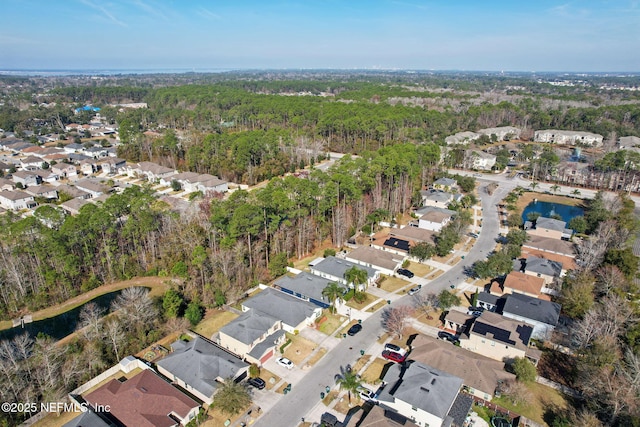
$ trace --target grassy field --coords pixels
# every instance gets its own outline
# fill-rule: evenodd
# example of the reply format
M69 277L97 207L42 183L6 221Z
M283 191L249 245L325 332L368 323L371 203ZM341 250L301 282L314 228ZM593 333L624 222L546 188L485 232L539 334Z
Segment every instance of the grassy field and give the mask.
M228 311L214 309L212 310L208 310L204 319L192 330L195 332L209 339L224 326L239 316L235 313Z
M504 396L494 399L492 402L501 406L511 411L515 412L541 424L546 425L544 418L545 413L551 408L557 408L564 409L568 407L568 402L563 394L552 388L536 383L527 384L527 388L531 394L531 398L525 402L520 404L514 404L508 396Z

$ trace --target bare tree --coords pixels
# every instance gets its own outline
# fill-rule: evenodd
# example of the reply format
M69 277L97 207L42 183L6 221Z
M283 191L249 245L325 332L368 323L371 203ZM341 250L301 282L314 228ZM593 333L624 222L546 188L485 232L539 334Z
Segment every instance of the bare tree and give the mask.
M132 329L139 325L149 323L153 321L157 318L157 311L152 302L147 288L139 287L125 288L120 295L118 295L112 304L112 310L119 312L126 324L130 325Z
M608 296L613 289L619 289L624 292L628 292L628 281L624 275L617 266L608 264L602 266L596 270L596 288L597 293L603 296Z
M120 356L119 351L120 347L126 336L122 322L117 316L110 316L104 323L104 335L111 345L115 356L116 360L120 360Z
M39 368L34 370L36 380L43 395L44 400L54 400L61 397L62 392L60 380L61 378L61 368L63 361L64 348L58 346L54 340L48 337L38 337L35 341L32 360L33 366Z
M171 318L165 323L164 328L168 334L177 333L184 331L190 327L190 323L187 319L183 318Z
M82 333L87 340L92 340L100 336L102 327L101 323L102 317L104 313L104 309L100 308L97 304L90 302L85 304L81 310L79 316L79 322L78 327L82 332Z
M414 293L413 297L416 310L420 313L425 315L427 319L431 319L431 313L435 310L437 305L438 299L437 295L430 293L426 293L424 294L419 292L415 294Z
M524 383L517 381L508 381L504 386L504 394L510 398L513 404L517 405L531 401L533 395Z
M413 307L406 305L400 305L400 306L388 308L383 312L382 319L383 325L386 331L397 336L399 340L401 339L405 331L407 321L414 311Z

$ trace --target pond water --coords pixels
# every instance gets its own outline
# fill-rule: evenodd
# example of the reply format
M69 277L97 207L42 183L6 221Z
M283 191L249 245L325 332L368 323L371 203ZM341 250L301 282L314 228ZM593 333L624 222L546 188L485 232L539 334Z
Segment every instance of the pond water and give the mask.
M571 219L577 216L584 216L584 210L580 207L548 202L538 201L536 202L532 202L528 205L525 208L522 215L523 221L527 222L527 216L529 213L536 212L541 214L541 216L550 217L555 214L560 216L562 220L568 223Z
M85 305L92 302L104 310L104 315L108 314L111 303L122 291L118 290L97 297L89 301L82 305L53 317L35 321L24 325L24 328L18 326L0 332L0 339L11 339L15 336L27 332L33 339L41 332L50 336L55 340L59 340L74 332L78 325L80 312Z

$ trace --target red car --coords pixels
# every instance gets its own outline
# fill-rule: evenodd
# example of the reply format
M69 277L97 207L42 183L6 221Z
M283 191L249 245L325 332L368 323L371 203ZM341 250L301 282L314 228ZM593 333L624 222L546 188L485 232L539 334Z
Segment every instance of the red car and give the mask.
M400 363L404 362L406 360L407 354L402 354L392 351L388 350L384 350L382 353L382 357L388 360L389 360Z

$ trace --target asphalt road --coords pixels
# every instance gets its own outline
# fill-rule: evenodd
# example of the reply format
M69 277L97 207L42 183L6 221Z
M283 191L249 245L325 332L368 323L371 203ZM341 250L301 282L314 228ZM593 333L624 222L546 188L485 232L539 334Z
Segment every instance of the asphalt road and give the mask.
M333 387L335 383L334 377L348 364L353 365L360 356L360 349L367 351L384 331L381 320L383 310L380 310L363 322L363 331L352 337L347 337L331 350L297 383L293 383L291 392L281 397L280 401L256 421L255 426L262 427L271 427L275 426L292 427L299 425L302 420L320 400L320 393L324 391L327 385ZM490 197L486 192L487 181L479 178L479 193L482 203L483 213L482 230L476 243L464 260L425 286L421 291L437 293L465 279L464 271L476 261L483 259L495 248L499 225L499 218L496 204L510 191L517 186L518 182L513 180L500 183L499 187ZM412 299L409 295L395 301L392 305L412 304ZM319 422L321 420L307 420Z

